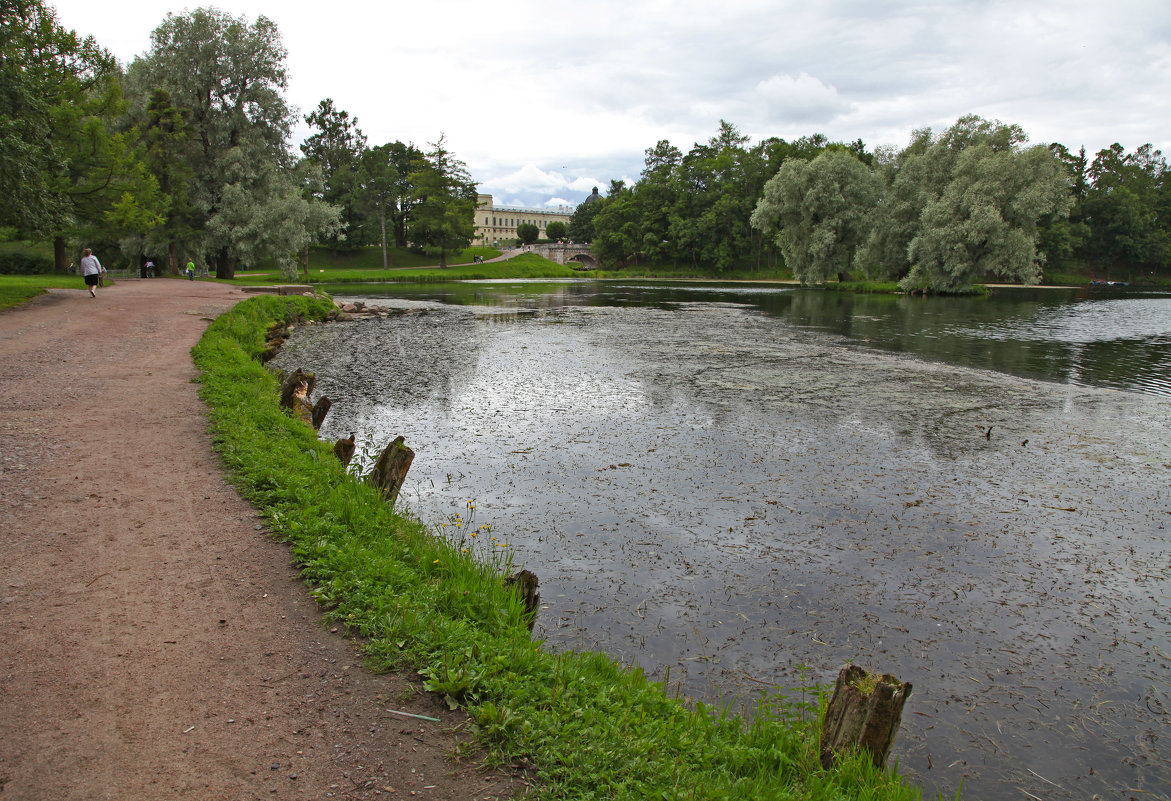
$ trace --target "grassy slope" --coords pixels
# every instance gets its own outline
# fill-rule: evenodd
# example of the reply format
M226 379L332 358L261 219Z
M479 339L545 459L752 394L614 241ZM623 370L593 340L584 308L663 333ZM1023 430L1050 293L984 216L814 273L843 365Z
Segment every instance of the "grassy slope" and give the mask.
M68 288L81 290L85 288L84 279L77 275L48 274L27 276L0 275L0 309L16 306L41 294L48 288Z
M289 542L311 590L330 616L364 637L366 651L375 668L419 668L429 689L449 696L468 708L495 760L527 759L536 766L540 799L913 799L919 792L853 758L826 773L817 765L817 714L778 692L759 705L750 721L683 703L641 673L599 653L551 653L530 638L519 599L500 580L509 567L508 548L463 519L436 531L392 512L373 489L349 476L314 432L279 410L277 380L256 360L271 321L322 317L331 306L324 300L265 296L248 300L215 321L193 351L201 376L201 394L210 407L216 445L241 492L262 510L273 535Z

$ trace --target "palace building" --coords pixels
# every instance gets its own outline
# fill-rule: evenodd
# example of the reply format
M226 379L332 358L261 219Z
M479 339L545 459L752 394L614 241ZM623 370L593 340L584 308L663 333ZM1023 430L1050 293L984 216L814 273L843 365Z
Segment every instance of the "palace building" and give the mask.
M553 208L498 207L494 205L492 195L479 194L475 216L475 234L472 244L479 246L496 246L517 238L517 226L523 223L530 223L538 227L540 239L548 239L545 231L549 222L558 221L568 225L574 210L571 206L561 206Z

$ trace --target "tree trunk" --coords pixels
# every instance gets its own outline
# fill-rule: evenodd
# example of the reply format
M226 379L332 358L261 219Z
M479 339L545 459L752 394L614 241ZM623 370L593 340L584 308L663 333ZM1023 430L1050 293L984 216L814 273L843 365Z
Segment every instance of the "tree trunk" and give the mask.
M172 275L178 275L178 263L176 243L172 240L168 246L168 261L169 273Z
M227 249L223 247L216 258L215 263L217 279L230 279L234 278L235 269L234 262L230 257Z
M873 676L857 665L849 664L841 668L824 720L821 739L821 763L826 770L832 765L838 753L858 749L868 752L875 767L884 768L900 724L903 705L912 692L911 683L901 683L892 675Z
M386 214L384 209L380 213L381 235L382 256L383 270L389 270L386 227Z
M54 247L54 257L55 271L62 273L66 272L68 265L66 261L66 250L65 241L62 236L56 236L53 241ZM80 265L78 269L80 273Z
M369 482L382 489L384 498L393 506L415 455L413 451L405 445L405 440L404 436L399 436L386 447L376 462L369 478Z

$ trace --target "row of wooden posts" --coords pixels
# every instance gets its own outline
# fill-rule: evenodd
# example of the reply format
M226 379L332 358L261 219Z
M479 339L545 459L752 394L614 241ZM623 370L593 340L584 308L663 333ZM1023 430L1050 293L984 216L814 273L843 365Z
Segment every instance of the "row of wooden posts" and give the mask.
M822 727L820 757L823 766L828 769L840 753L857 749L867 751L876 767L884 768L900 725L903 707L912 690L912 685L889 674L873 676L860 666L849 664L840 669ZM299 368L281 378L281 405L315 430L319 429L332 405L331 399L324 396L315 402L310 401L316 381L315 375ZM367 481L381 489L384 499L393 506L414 458L414 452L406 446L404 436L397 436L380 454ZM533 629L539 604L538 577L529 570L522 570L506 579L506 583L516 588L526 606L529 629ZM334 442L334 454L347 466L352 459L355 451L355 434Z

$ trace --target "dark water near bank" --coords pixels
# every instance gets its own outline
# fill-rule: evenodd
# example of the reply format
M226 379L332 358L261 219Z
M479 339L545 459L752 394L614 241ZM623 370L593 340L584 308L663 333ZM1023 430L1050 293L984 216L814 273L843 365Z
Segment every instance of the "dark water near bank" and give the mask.
M541 580L543 608L536 632L554 647L602 648L700 696L748 697L767 683L829 682L847 660L894 673L915 684L895 752L904 774L950 796L963 778L967 799L1167 797L1171 787L1171 645L1168 518L1171 511L1171 298L1033 293L985 301L838 295L776 288L503 283L396 289L410 315L305 329L288 344L279 362L317 371L319 390L336 402L321 434L331 439L353 430L377 446L402 433L417 454L403 497L424 519L439 521L476 499L476 513Z

